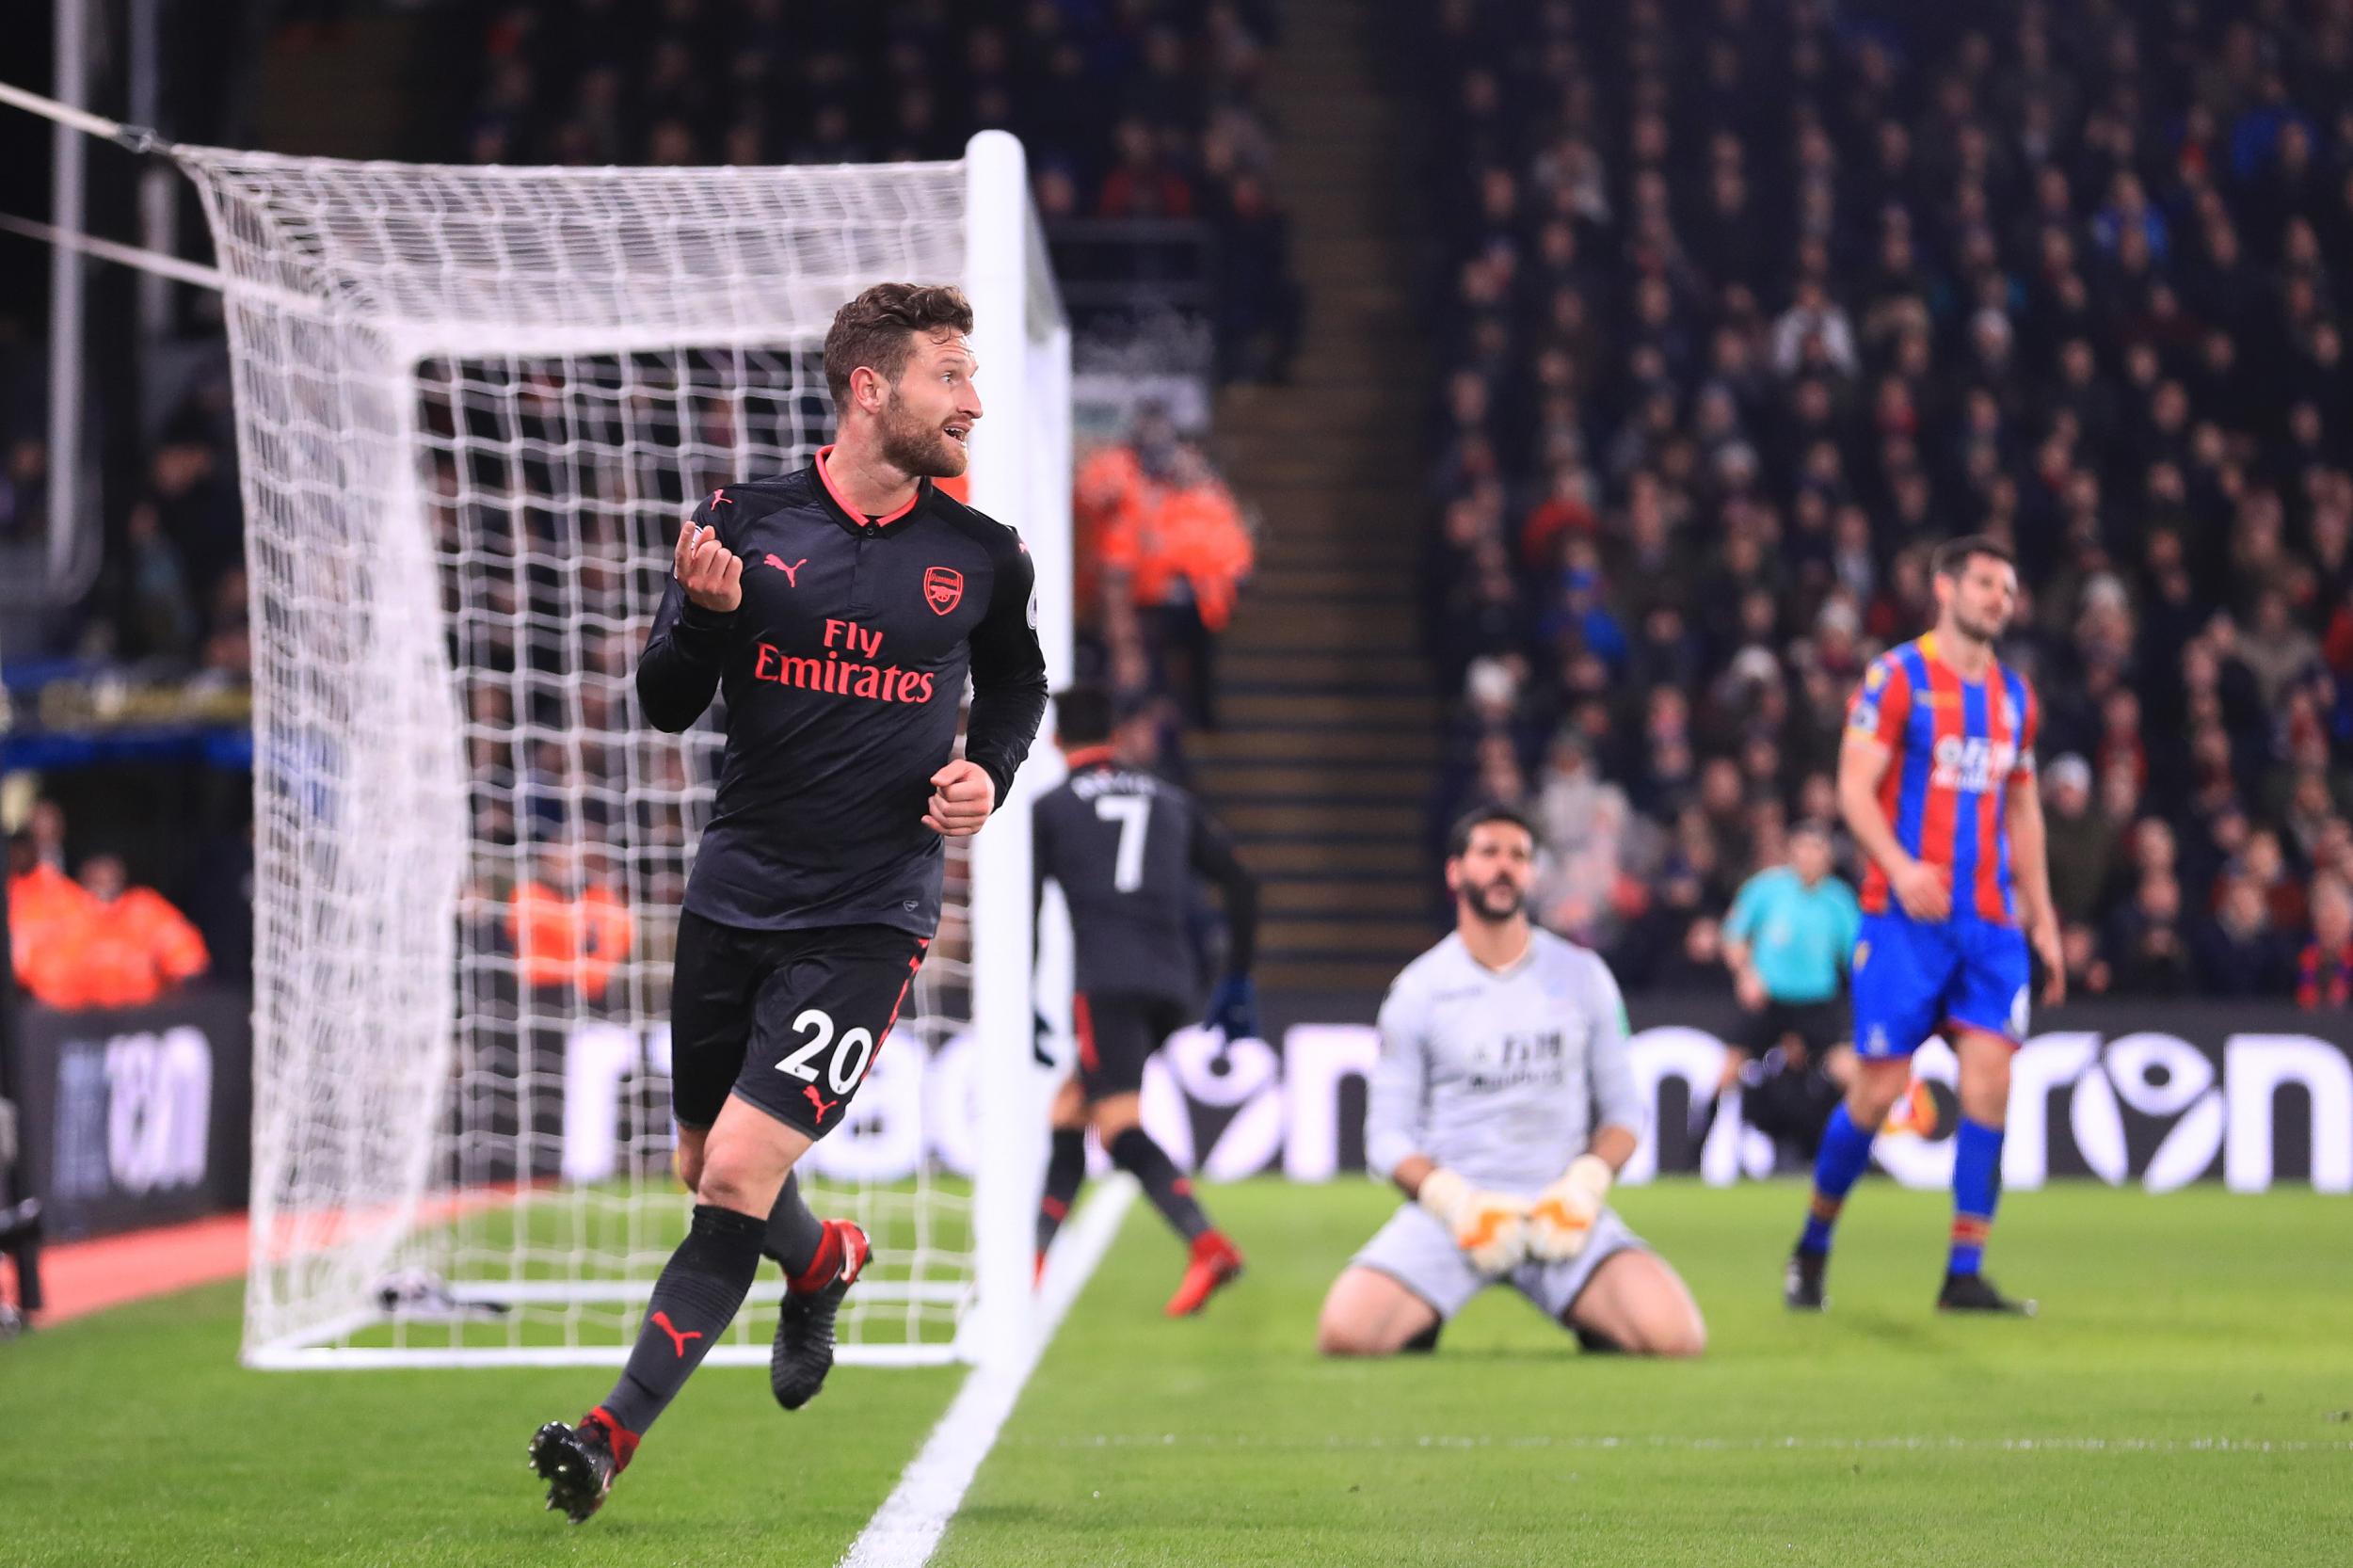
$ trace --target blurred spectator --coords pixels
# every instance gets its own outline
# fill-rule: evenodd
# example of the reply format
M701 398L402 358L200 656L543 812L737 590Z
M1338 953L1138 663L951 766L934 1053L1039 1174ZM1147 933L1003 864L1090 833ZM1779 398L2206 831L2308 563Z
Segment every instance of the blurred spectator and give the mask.
M2138 995L2171 996L2189 991L2194 978L2189 945L2185 936L2180 887L2169 871L2153 869L2144 873L2131 903L2112 916L2106 952L2116 991Z
M77 924L88 912L91 895L64 872L62 810L52 801L37 802L25 825L8 842L7 890L12 968L21 984L29 984L31 954Z
M2250 876L2240 875L2226 879L2217 912L2201 925L2194 939L2200 975L2207 993L2226 997L2277 997L2285 992L2290 956L2285 945L2274 932L2263 889Z
M2066 968L2069 996L2081 1000L2106 995L2112 987L2112 972L2108 962L2100 954L2098 936L2088 926L2079 922L2067 924L2062 930L2062 953Z
M580 851L565 840L545 840L536 847L532 876L514 889L506 918L506 934L515 950L519 980L531 989L572 991L590 1002L603 1000L615 971L631 958L634 937L633 923L625 896L602 877L584 874Z
M1099 555L1109 591L1136 608L1160 685L1178 696L1190 722L1203 728L1216 728L1214 643L1229 623L1240 586L1253 566L1254 551L1237 502L1196 446L1179 441L1170 448L1139 448L1137 479L1104 527Z
M2296 996L2298 1005L2308 1010L2339 1010L2353 1004L2353 891L2344 880L2331 875L2316 883L2313 888L2312 937L2297 957Z
M1282 383L1289 379L1304 320L1304 297L1290 272L1289 218L1277 209L1262 175L1240 172L1212 202L1207 215L1214 236L1215 336L1220 354L1219 379Z
M2047 857L2052 898L2063 923L2086 920L2093 913L2110 872L2118 828L2092 807L2090 766L2079 756L2070 754L2057 759L2041 771L2047 828Z
M85 863L80 880L88 900L67 909L27 952L23 981L37 1000L60 1009L131 1007L153 1002L171 989L205 973L210 958L196 928L153 888L128 886L122 860L113 855L97 855Z
M1191 185L1161 151L1160 140L1143 120L1131 119L1121 121L1113 135L1119 159L1106 178L1096 204L1096 216L1108 218L1186 219L1194 215L1194 197Z

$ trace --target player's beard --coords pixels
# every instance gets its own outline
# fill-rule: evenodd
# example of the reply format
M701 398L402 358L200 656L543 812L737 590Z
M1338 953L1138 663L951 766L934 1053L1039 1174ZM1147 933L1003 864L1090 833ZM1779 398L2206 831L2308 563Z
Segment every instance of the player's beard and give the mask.
M1499 876L1485 884L1465 883L1460 896L1463 903L1476 917L1490 923L1502 924L1519 917L1525 910L1527 896L1524 890L1507 878Z
M909 410L894 389L879 419L880 452L886 462L912 477L952 478L965 473L969 458L966 448L947 436L940 426L924 422Z
M1990 647L1998 641L2008 629L2005 621L1991 616L1980 618L1974 618L1957 610L1953 618L1956 628L1967 636Z

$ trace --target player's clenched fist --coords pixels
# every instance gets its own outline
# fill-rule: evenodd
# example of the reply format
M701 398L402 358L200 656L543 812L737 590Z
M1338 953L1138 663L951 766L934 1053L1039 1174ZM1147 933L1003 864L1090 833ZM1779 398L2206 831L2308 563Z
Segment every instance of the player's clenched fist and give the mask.
M722 543L715 528L688 522L681 526L674 552L674 573L689 600L703 609L728 614L740 606L743 560Z
M1416 1203L1448 1226L1455 1243L1481 1273L1499 1274L1525 1259L1529 1243L1526 1219L1529 1204L1524 1198L1475 1189L1461 1175L1442 1167L1431 1170L1416 1192Z
M1549 1263L1573 1258L1583 1250L1600 1215L1614 1175L1606 1161L1591 1154L1578 1157L1561 1176L1541 1193L1530 1210L1528 1224L1529 1256Z
M989 775L977 764L964 759L950 761L931 777L933 792L922 824L944 837L966 837L976 833L986 821L994 806L995 786Z

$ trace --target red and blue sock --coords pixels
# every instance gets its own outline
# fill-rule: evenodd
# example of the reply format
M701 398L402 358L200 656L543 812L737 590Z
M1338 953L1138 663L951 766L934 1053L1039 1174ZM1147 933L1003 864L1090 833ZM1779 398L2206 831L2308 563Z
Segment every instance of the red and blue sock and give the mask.
M1812 1204L1796 1249L1801 1253L1822 1255L1830 1250L1833 1227L1848 1193L1867 1167L1875 1130L1857 1126L1843 1100L1832 1114L1817 1153Z
M1977 1274L1981 1269L1982 1256L1998 1200L2003 1128L1962 1118L1957 1133L1953 1188L1955 1208L1948 1270L1953 1274Z

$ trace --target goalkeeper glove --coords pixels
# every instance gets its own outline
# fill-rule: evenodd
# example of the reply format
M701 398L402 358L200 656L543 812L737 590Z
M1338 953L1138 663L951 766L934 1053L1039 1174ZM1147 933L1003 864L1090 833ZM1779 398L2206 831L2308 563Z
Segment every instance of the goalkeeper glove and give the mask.
M1529 1256L1547 1263L1575 1258L1587 1244L1614 1177L1609 1163L1589 1153L1575 1160L1562 1176L1540 1193L1528 1217Z
M1452 1240L1481 1273L1497 1275L1520 1263L1527 1255L1527 1199L1475 1189L1459 1174L1441 1167L1433 1169L1423 1180L1416 1195L1417 1204L1449 1227Z
M1261 1037L1255 984L1248 974L1231 974L1222 980L1212 993L1205 1021L1206 1028L1221 1032L1226 1043Z

